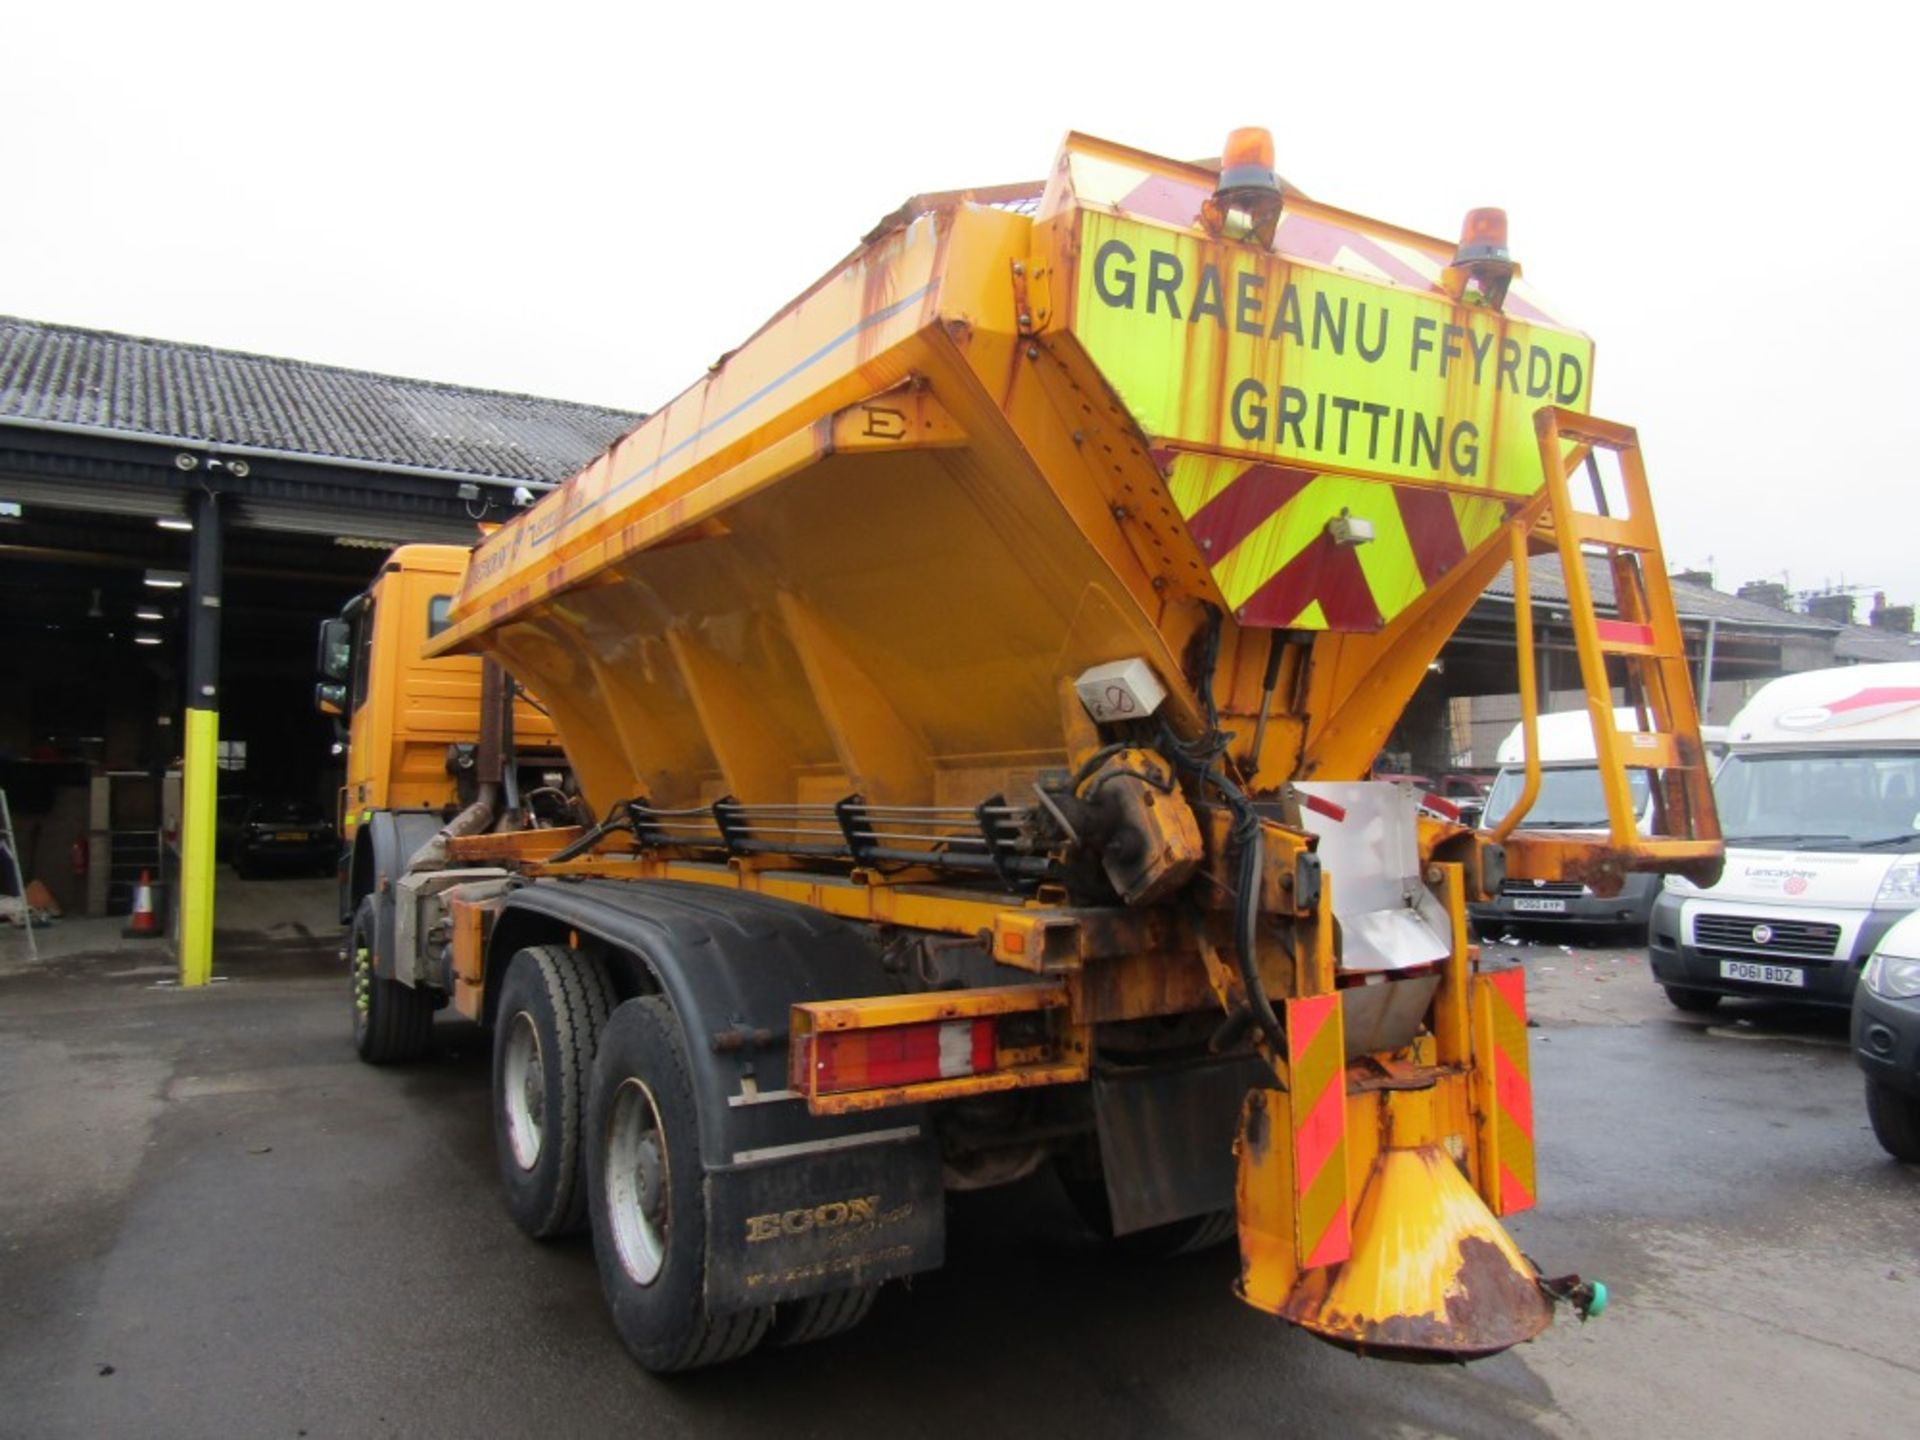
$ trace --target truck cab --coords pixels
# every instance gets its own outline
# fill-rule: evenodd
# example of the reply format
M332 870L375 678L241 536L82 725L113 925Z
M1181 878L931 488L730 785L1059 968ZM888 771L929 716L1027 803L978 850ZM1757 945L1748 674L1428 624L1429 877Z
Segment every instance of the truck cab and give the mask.
M394 865L382 852L395 848L399 863L417 846L473 799L483 690L483 661L473 656L423 658L423 646L444 627L470 555L466 547L416 544L394 550L368 588L320 626L316 704L336 719L348 766L336 803L342 920ZM530 791L557 775L562 793L571 781L553 724L541 708L521 692L512 705L513 779Z
M1728 725L1728 752L1715 775L1715 796L1727 839L1726 867L1719 882L1706 888L1670 876L1654 908L1650 937L1651 968L1675 1005L1686 1011L1709 1011L1727 996L1774 998L1841 1007L1850 1004L1859 970L1892 926L1920 904L1920 662L1829 669L1784 677L1761 688Z

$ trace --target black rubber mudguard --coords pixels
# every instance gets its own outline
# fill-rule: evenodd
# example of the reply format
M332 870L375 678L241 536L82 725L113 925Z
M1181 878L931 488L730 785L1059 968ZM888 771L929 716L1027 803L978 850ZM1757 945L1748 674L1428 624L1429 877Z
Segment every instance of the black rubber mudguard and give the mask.
M697 1121L708 1195L708 1304L713 1313L869 1283L940 1266L945 1249L940 1152L924 1107L905 1106L852 1116L814 1117L800 1099L786 1098L789 1013L795 1003L895 993L900 990L864 929L811 908L722 888L682 882L541 879L511 891L494 934L512 937L533 917L589 935L638 958L681 1022L696 1087ZM508 956L489 954L489 970Z
M362 895L371 893L376 897L377 917L374 950L374 973L386 979L394 976L395 914L392 886L404 872L413 854L438 832L444 822L439 811L383 811L374 811L356 838L356 857L349 871L343 923L349 923Z

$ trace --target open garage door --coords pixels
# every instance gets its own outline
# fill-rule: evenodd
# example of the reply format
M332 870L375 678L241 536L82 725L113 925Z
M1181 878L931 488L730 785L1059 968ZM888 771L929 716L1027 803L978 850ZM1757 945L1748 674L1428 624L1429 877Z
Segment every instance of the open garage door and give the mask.
M177 852L187 653L187 585L192 537L176 514L165 528L150 519L15 502L0 523L0 649L9 673L0 688L0 786L10 797L27 874L44 882L63 912L126 914L140 872L152 875L162 915L171 909ZM235 528L227 533L223 584L217 798L220 860L234 862L233 841L252 806L330 819L338 780L331 723L312 708L314 626L363 587L385 555L384 542ZM304 848L299 868L318 869Z

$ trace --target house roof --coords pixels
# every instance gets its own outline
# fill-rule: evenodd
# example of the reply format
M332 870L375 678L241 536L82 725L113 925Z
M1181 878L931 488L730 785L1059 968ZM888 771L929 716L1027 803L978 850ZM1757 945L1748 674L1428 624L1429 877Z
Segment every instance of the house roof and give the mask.
M228 350L0 316L0 425L121 433L130 439L161 439L202 446L281 452L324 462L341 460L397 470L433 471L494 480L558 482L581 468L643 419L641 414L506 392L469 388Z
M1835 641L1835 659L1842 663L1871 663L1920 660L1920 634L1855 625L1841 627Z
M1671 584L1676 610L1681 621L1703 623L1713 619L1730 627L1804 632L1811 635L1831 634L1840 627L1808 615L1780 610L1690 582L1674 579ZM1568 601L1564 576L1558 556L1542 555L1530 557L1528 568L1531 596L1534 606L1564 604ZM1597 608L1611 612L1615 604L1611 573L1603 559L1588 555L1585 568ZM1488 597L1510 604L1513 597L1512 566L1504 567L1486 591Z

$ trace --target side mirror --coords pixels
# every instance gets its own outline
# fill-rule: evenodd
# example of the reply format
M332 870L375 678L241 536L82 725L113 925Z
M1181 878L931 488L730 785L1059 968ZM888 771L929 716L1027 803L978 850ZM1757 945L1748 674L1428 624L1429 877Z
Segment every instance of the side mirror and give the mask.
M321 682L315 686L315 708L322 714L337 717L345 715L347 700L347 687L342 683Z
M316 664L319 674L331 681L345 681L350 673L352 660L352 630L348 622L340 617L323 621L320 625ZM342 701L344 707L344 690Z

